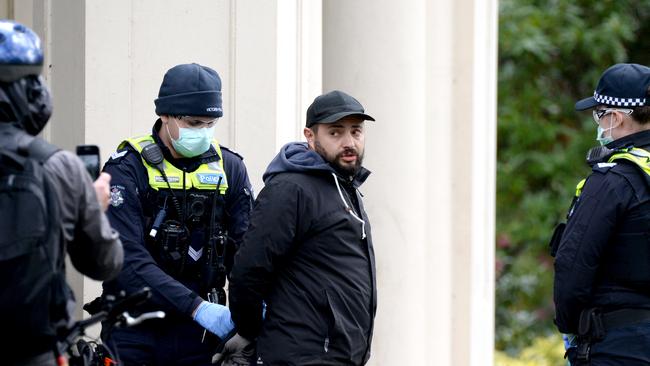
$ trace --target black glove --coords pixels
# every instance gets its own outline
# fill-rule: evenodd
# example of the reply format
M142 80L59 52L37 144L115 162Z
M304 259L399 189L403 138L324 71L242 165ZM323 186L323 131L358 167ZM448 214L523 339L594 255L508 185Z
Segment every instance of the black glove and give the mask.
M242 337L238 334L236 334L226 342L222 350L215 354L212 359L212 364L218 364L220 361L222 366L248 366L255 361L255 357L256 355L254 342L248 340Z

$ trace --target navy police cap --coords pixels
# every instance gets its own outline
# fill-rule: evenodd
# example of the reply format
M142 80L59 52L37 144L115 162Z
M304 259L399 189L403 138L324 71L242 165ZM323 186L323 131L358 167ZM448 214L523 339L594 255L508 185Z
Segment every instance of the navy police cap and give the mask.
M164 76L159 92L158 98L154 100L157 115L196 116L223 117L222 104L221 79L216 71L208 67L193 63L178 65L168 70Z
M575 105L575 109L580 111L593 108L599 105L605 105L617 107L636 107L648 105L648 89L650 86L650 68L637 64L628 64L622 63L616 64L604 71L599 81L593 96L578 101Z

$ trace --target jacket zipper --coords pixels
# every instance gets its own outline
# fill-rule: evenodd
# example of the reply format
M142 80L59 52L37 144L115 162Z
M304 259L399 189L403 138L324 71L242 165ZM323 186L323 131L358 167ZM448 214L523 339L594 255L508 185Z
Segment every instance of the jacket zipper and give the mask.
M363 358L366 359L370 349L370 337L374 330L373 300L375 295L375 276L373 276L372 264L371 260L369 244L367 242L365 248L369 266L369 271L371 282L371 293L369 307L369 314L371 314L370 325L369 331L367 335L367 347ZM365 221L356 214L354 210L346 201L344 197L338 181L338 177L332 172L337 189L346 209L354 218L362 223L362 240L366 240ZM325 348L327 353L327 347L329 343L329 338L326 338L325 343ZM361 211L361 204L359 204L359 208Z

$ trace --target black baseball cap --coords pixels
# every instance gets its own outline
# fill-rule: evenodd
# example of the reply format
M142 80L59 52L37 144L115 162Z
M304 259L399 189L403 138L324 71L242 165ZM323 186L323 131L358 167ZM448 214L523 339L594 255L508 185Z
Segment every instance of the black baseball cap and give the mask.
M365 113L363 106L353 97L339 90L335 90L316 97L312 103L308 108L306 114L306 127L310 127L319 123L332 123L348 116L358 116L365 120L376 121L373 117Z
M623 63L613 65L603 72L600 78L593 96L578 101L575 105L575 109L580 111L593 108L599 105L605 105L619 107L633 107L644 106L648 104L647 93L650 86L650 68L637 64L628 64Z

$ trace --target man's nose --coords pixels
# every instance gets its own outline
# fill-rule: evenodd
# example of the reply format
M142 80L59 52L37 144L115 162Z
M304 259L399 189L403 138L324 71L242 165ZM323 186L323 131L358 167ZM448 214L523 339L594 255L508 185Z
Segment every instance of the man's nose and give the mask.
M342 140L343 147L354 147L354 138L351 133L345 133Z

